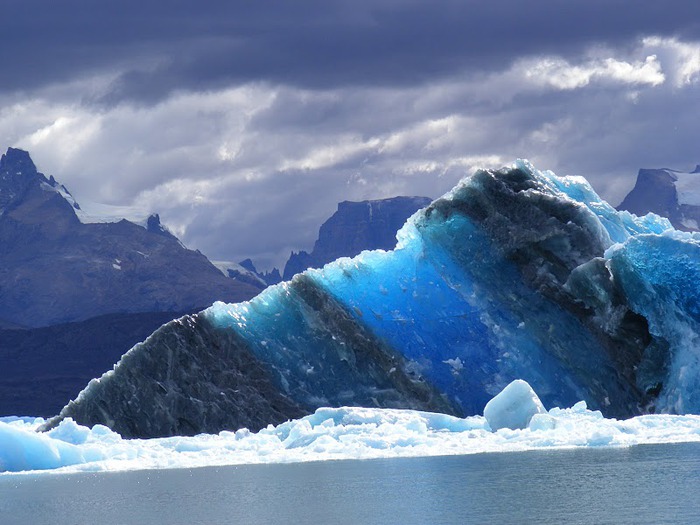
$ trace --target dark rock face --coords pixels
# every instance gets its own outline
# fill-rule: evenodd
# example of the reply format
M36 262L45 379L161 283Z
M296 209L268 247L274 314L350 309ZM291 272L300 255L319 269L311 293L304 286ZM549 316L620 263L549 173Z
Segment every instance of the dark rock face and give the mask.
M679 172L668 169L640 169L635 186L618 207L619 210L625 210L640 216L652 212L664 217L667 217L675 228L684 231L700 231L700 206L686 204L679 201L677 186ZM697 188L700 194L700 165L691 173L698 174Z
M50 183L42 174L38 173L27 152L17 149L9 148L6 154L2 155L0 159L0 214L2 214L15 203L21 201L29 189L41 182Z
M302 272L309 268L313 268L323 266L324 263L317 262L317 259L311 254L303 250L296 252L291 252L290 256L285 266L283 276L283 280L290 280L293 276Z
M669 171L662 169L640 169L635 186L618 207L621 210L626 210L640 216L650 212L669 218L673 222L677 222L681 219L676 189L674 184L675 180Z
M25 151L10 149L0 160L0 244L4 247L0 253L0 317L6 325L36 327L83 320L104 314L161 311L181 312L207 306L216 300L237 301L248 299L258 293L259 288L227 279L201 253L185 249L176 238L162 228L158 216L153 214L145 228L124 220L117 223L83 224L76 215L74 206L57 190L57 183L40 174Z
M341 257L352 257L365 250L381 249L390 250L396 246L396 233L411 215L432 202L428 197L395 197L387 199L356 202L346 201L339 203L337 212L323 223L319 231L319 236L311 253L304 251L292 252L283 272L283 279L287 280L308 268L318 268Z

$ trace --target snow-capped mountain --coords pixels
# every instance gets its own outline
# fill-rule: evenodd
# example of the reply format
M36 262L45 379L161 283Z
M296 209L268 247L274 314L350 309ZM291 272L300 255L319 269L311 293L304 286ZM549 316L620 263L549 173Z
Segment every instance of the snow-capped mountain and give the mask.
M217 300L245 300L257 294L262 287L234 281L226 277L200 253L187 249L161 225L158 215L130 208L91 205L81 206L66 188L54 179L39 173L27 152L11 148L0 159L0 328L0 414L30 414L51 416L77 394L87 381L111 366L122 354L165 322L184 313L197 311Z
M218 303L198 314L170 322L125 355L114 369L91 383L48 427L69 416L84 424L105 423L124 436L148 437L246 428L257 430L327 405L408 408L464 415L481 414L487 401L511 381L521 377L535 388L545 406L568 406L582 399L592 408L619 419L647 412L698 412L700 408L700 370L697 353L700 324L700 248L691 234L674 230L668 220L652 214L640 218L614 209L599 198L583 177L557 177L520 160L510 169L479 171L409 219L400 232L396 250L368 252L299 274L290 281L267 289L247 304Z
M139 224L120 218L103 207L102 215L86 213L64 186L38 172L28 153L11 147L0 159L0 242L3 248L0 254L0 318L5 326L38 327L59 323L79 321L104 314L158 311L182 312L209 305L216 300L238 301L253 297L260 289L227 279L201 253L187 249L161 225L157 214L141 214Z
M690 173L669 169L640 169L635 186L618 207L619 210L626 210L637 215L642 215L651 212L668 218L676 229L687 231L700 231L700 164Z

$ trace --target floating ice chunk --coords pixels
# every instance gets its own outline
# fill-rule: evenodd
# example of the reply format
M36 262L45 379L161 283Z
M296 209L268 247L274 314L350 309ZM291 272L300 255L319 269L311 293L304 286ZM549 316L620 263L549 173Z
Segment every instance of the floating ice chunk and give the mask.
M516 429L526 429L532 417L536 414L547 413L536 393L526 381L518 379L510 383L497 395L487 403L484 409L484 416L492 430L496 431L503 428Z
M7 471L38 470L55 469L63 466L84 463L85 459L79 448L71 444L44 436L22 426L5 423L0 423L0 472Z

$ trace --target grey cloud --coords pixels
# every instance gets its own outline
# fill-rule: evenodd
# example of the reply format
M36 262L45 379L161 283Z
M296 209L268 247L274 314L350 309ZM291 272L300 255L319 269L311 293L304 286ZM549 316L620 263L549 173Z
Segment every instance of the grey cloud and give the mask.
M204 208L188 226L184 240L188 245L197 246L213 259L241 260L250 254L260 267L280 266L292 250L311 249L320 224L319 217L327 217L335 211L335 203L346 198L342 184L338 185L336 178L296 173L275 174L265 183L250 185L234 185L223 189L220 198L225 203L220 206ZM309 198L310 195L324 195L328 198Z
M90 108L79 108L79 120L104 119L97 132L80 143L82 125L61 131L28 147L43 164L39 167L57 176L78 198L90 191L94 200L116 191L112 198L128 203L135 200L160 213L165 224L177 226L185 242L215 259L239 260L251 256L260 266L281 265L291 249L311 248L320 223L334 211L337 202L406 194L436 197L449 189L474 166L495 167L519 157L529 157L538 168L587 176L602 195L615 203L630 189L639 166L692 167L696 161L697 88L692 85L680 89L670 85L640 88L635 100L634 86L595 84L576 90L522 89L499 96L513 79L507 71L490 79L483 78L436 81L423 87L369 88L351 87L320 91L262 85L199 95L179 95L153 108L134 109L124 105L102 111L95 117ZM232 158L221 159L217 151L222 144L231 146ZM78 145L73 157L65 159L65 148ZM183 180L181 189L173 180Z
M29 90L101 71L121 71L119 79L97 99L109 104L128 99L150 104L176 90L218 89L228 84L261 81L321 89L352 85L408 86L467 72L492 71L505 68L517 56L547 53L571 55L592 44L623 45L643 34L698 36L700 7L693 2L639 4L617 1L490 2L447 0L440 2L369 0L348 3L317 0L298 2L167 2L125 0L118 3L68 0L60 2L11 2L3 6L4 29L0 35L0 60L11 67L11 74L3 75L0 91Z

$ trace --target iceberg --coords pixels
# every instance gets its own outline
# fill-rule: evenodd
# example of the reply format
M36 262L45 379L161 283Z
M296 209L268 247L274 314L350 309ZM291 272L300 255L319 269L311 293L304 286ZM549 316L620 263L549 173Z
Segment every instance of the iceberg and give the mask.
M537 395L527 382L519 379L513 381L497 395L487 403L484 409L484 416L491 429L495 431L503 428L516 429L523 429L527 427L533 417L538 414L546 413L545 409Z
M468 454L582 447L625 447L634 445L700 441L700 415L645 415L622 421L604 418L600 411L590 411L582 400L571 408L553 408L547 412L533 400L538 397L525 381L516 381L493 399L499 406L492 415L460 418L444 414L410 410L365 408L357 407L319 408L312 414L274 426L270 425L255 433L245 429L208 434L147 439L126 439L101 424L87 428L68 418L51 431L44 433L35 432L42 419L0 418L0 473L35 472L41 471L59 473L181 468L246 464L283 463L325 460L367 459ZM493 416L507 414L514 399L521 408L510 413L524 415L537 408L522 428L500 428L494 431Z
M668 220L652 214L640 217L610 207L582 177L559 177L521 160L507 169L478 171L410 218L397 235L398 244L393 251L367 251L354 258L343 258L268 289L247 303L216 303L201 313L170 322L126 354L113 370L93 381L43 429L51 429L67 417L87 426L103 424L125 437L156 437L248 428L256 431L310 414L322 407L358 406L438 412L459 417L483 413L486 403L514 379L523 379L533 387L545 406L572 406L580 400L607 417L622 418L661 412L679 414L700 412L698 356L700 325L700 235L675 231ZM545 425L539 413L532 420Z

